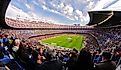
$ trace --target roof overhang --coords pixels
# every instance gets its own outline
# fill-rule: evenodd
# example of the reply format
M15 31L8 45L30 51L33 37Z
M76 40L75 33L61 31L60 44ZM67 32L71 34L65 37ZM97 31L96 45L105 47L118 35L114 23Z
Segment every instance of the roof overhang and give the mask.
M106 10L108 11L104 10L106 11L102 10L100 11L90 11L88 12L90 17L90 23L89 21L88 25L97 26L110 26L121 25L121 11L116 11Z

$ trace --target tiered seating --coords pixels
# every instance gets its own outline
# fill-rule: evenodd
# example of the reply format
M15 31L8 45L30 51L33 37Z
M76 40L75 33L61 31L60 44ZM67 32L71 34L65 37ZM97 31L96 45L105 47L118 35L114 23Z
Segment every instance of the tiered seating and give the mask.
M104 29L100 30L95 30L90 33L93 34L97 39L101 47L120 47L121 45L121 30L119 29Z
M68 29L77 28L75 29L82 28L91 28L93 27L82 26L68 25L55 24L47 22L37 21L21 20L15 20L10 18L6 18L6 21L9 26L16 28L58 28L59 29L64 28Z

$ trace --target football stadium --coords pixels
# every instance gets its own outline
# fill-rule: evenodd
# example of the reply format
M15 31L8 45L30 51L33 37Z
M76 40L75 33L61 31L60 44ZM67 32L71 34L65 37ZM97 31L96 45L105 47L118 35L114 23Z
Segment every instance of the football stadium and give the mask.
M0 0L0 70L121 70L121 0Z

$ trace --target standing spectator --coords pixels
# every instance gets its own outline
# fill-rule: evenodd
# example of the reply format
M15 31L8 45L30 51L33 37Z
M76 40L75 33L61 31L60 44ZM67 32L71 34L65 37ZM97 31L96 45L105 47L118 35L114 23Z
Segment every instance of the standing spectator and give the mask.
M115 70L116 68L116 64L112 61L110 60L111 56L111 53L109 52L103 52L102 56L102 60L104 60L100 63L95 65L96 66L95 69L98 70Z

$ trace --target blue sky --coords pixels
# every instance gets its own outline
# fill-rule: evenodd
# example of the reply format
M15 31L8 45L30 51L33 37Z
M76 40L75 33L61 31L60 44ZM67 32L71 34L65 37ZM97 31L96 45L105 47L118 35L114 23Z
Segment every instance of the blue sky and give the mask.
M10 3L6 13L6 16L11 18L15 19L19 17L19 19L26 19L40 21L40 20L42 21L49 22L57 24L79 24L83 26L87 24L88 23L90 19L88 13L88 11L99 10L120 10L121 5L119 4L121 4L121 0L11 0L11 3Z

